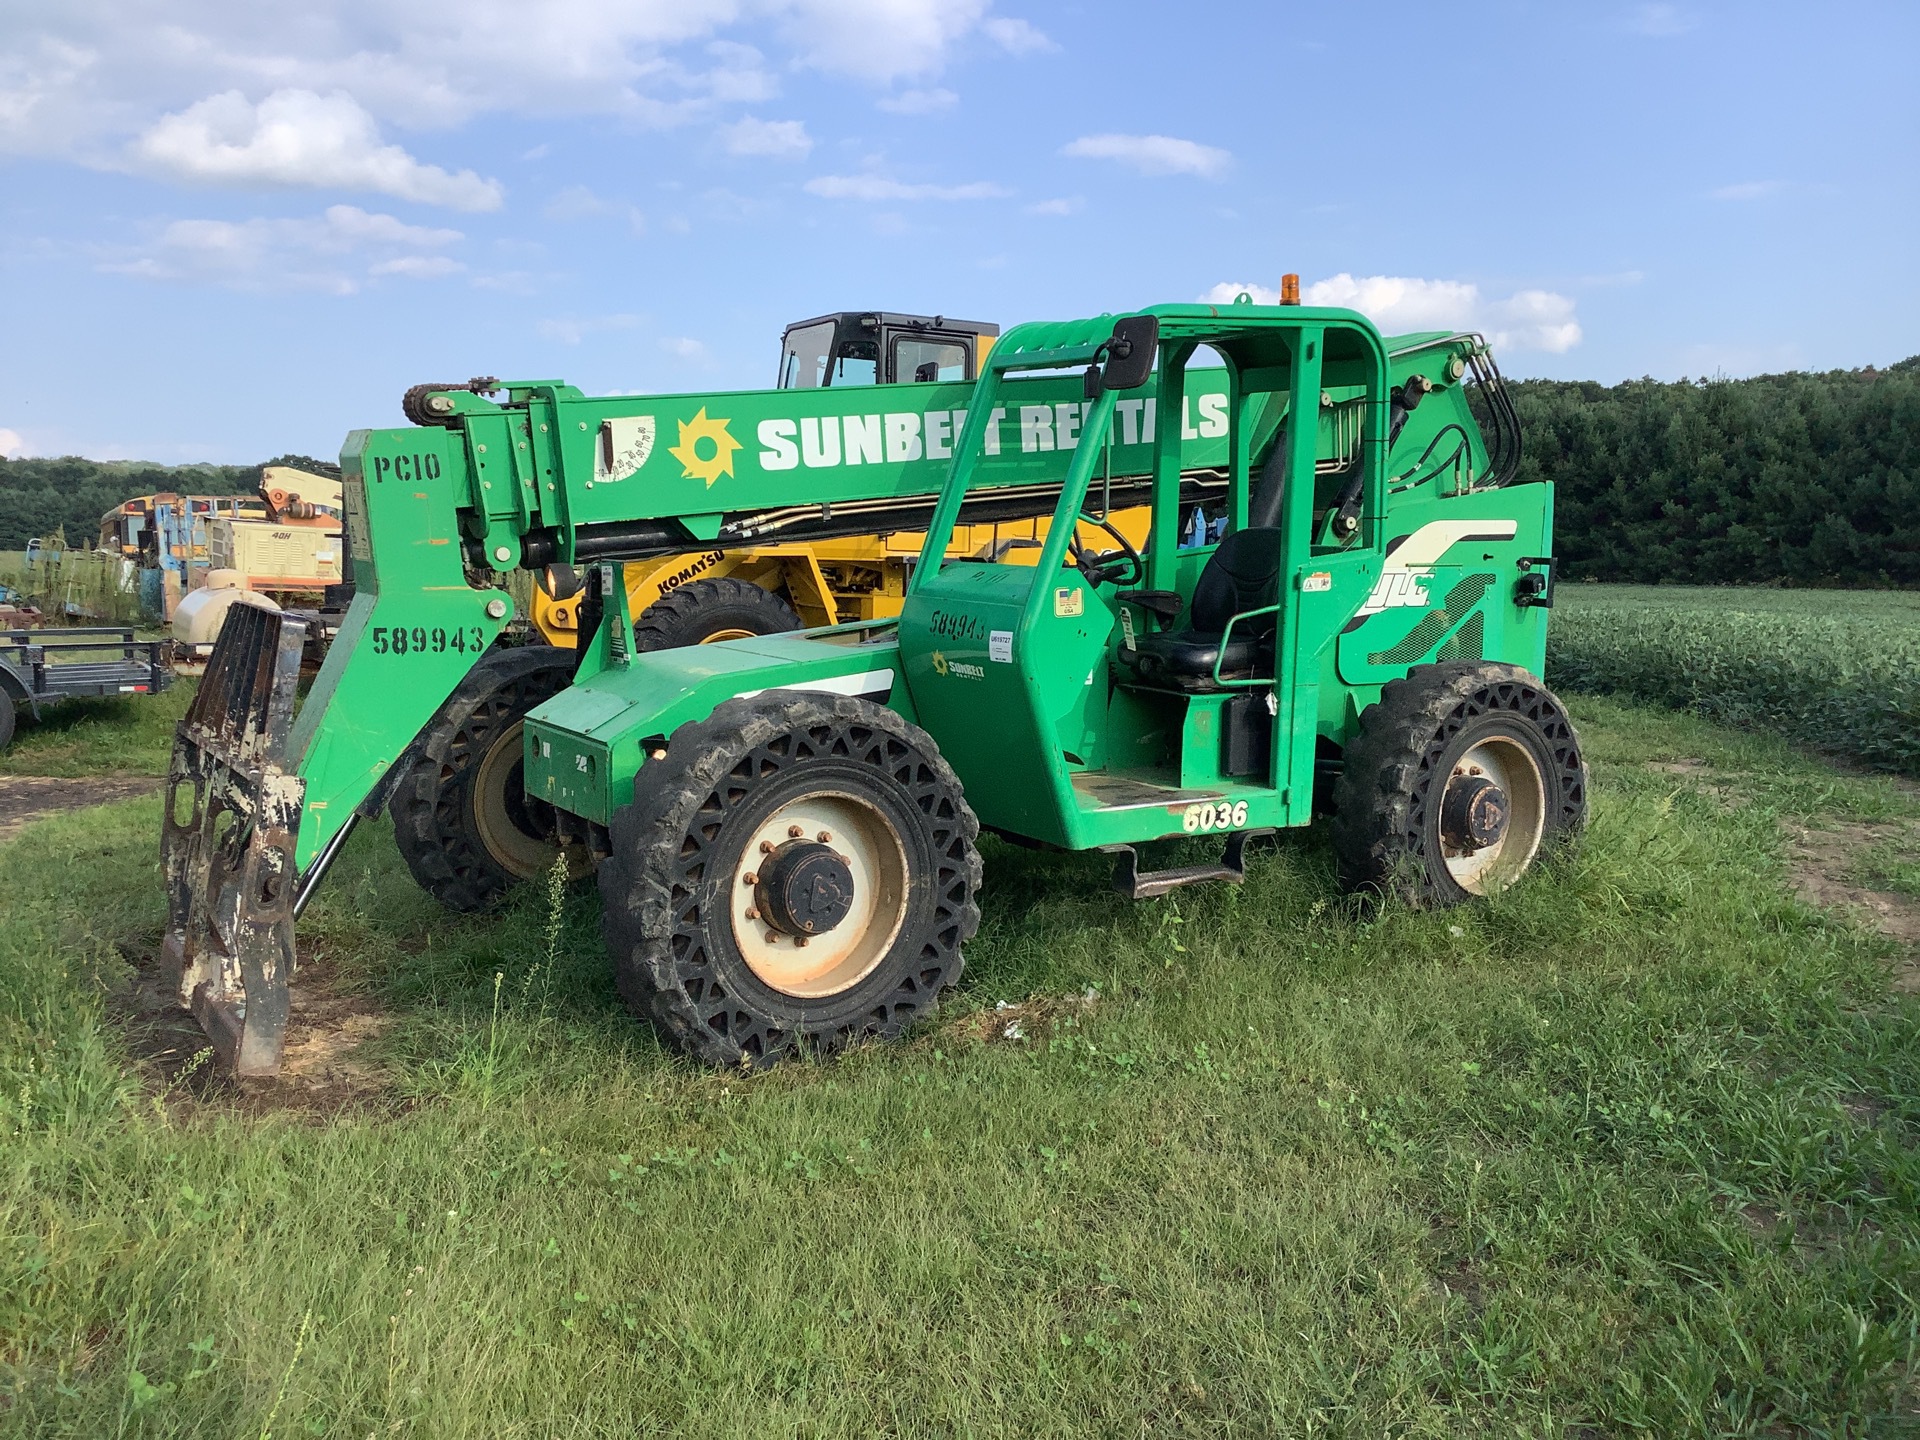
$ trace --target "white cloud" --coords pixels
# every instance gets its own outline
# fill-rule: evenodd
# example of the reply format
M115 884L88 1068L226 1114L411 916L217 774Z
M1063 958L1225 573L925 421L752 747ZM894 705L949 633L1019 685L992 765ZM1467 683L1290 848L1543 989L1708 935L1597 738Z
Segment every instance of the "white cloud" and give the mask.
M1738 183L1719 187L1709 192L1709 197L1715 200L1737 202L1763 199L1779 192L1783 187L1783 182L1776 180L1766 180Z
M1012 193L1004 187L990 182L975 182L951 186L906 183L874 175L841 176L828 175L809 180L803 188L809 193L829 199L846 199L877 202L882 201L935 200L953 201L1003 198Z
M1540 289L1521 290L1501 300L1483 297L1477 285L1468 282L1385 276L1356 277L1344 272L1302 287L1303 303L1360 310L1388 334L1433 330L1479 331L1498 348L1565 353L1582 339L1572 298ZM1260 304L1277 304L1278 290L1255 284L1222 282L1200 297L1202 303L1227 305L1244 291Z
M1655 38L1668 38L1686 33L1696 28L1699 23L1696 18L1679 7L1668 3L1640 4L1627 22L1627 28L1634 33Z
M707 346L697 339L689 337L668 337L661 340L661 348L676 358L691 362L704 362L709 359L710 353Z
M889 84L901 77L932 73L940 68L952 46L980 26L988 8L987 0L775 0L785 12L784 32L803 65Z
M807 134L804 122L798 120L766 121L748 115L731 125L722 127L719 133L728 153L739 156L759 156L788 159L804 159L812 150L815 141Z
M464 272L467 266L449 257L441 255L410 255L376 263L369 268L369 274L375 276L393 275L419 279L441 278Z
M577 346L588 334L633 329L645 323L645 317L627 312L606 315L583 317L557 317L541 321L536 328L543 337L571 346Z
M715 41L705 48L714 61L714 67L703 76L704 87L716 103L755 104L775 98L779 92L778 80L768 71L764 55L754 46L730 41Z
M183 180L238 185L278 185L373 191L402 199L472 211L498 210L504 194L501 184L468 170L453 173L418 161L399 146L382 144L376 120L343 91L324 96L309 90L283 88L254 106L237 90L214 95L157 122L135 141L132 154L147 166Z
M1224 172L1232 158L1228 151L1188 140L1159 135L1130 135L1109 133L1080 137L1062 148L1061 154L1076 158L1110 159L1126 165L1144 175L1191 174L1211 179Z
M1497 345L1516 350L1535 350L1556 354L1565 353L1581 341L1584 332L1575 315L1575 303L1572 298L1552 291L1529 289L1516 292L1504 300L1488 302L1485 312L1489 338Z
M156 280L209 283L242 290L315 289L342 295L357 292L368 278L438 278L465 268L441 252L465 238L458 230L411 225L387 214L371 213L349 205L334 205L319 216L303 218L258 218L245 221L181 220L170 223L142 253L102 264L102 270Z
M883 97L876 102L876 107L889 113L903 115L920 115L936 113L952 108L960 99L954 91L941 88L907 90L895 95Z
M25 453L26 449L25 441L18 431L0 426L0 455L10 459L15 458Z
M1048 199L1025 207L1026 213L1040 216L1063 217L1074 215L1084 209L1084 201L1080 196Z
M724 105L760 105L779 93L779 74L796 66L829 72L884 91L904 80L936 76L970 40L1018 53L1045 41L1029 24L990 15L990 0L545 0L531 10L520 0L464 0L454 7L422 0L326 0L314 5L247 5L235 0L182 0L132 5L110 0L63 0L50 6L11 7L0 57L0 153L58 156L109 169L120 161L127 141L210 95L346 94L382 126L446 128L491 112L541 117L603 113L643 126L670 126L712 118ZM221 134L218 142L247 149L250 141ZM207 146L188 137L190 159Z
M993 17L986 19L981 28L988 38L1012 55L1019 56L1056 50L1060 47L1049 37L1025 19Z
M546 219L558 222L570 222L612 213L617 208L585 185L573 185L556 192L543 207L542 214Z

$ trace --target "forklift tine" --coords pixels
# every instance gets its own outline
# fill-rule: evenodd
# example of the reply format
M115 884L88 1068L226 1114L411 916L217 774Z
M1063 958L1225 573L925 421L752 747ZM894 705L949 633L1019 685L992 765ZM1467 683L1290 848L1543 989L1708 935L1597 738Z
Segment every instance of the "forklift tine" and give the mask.
M269 1076L279 1070L294 962L295 840L305 787L284 765L306 623L266 609L237 605L228 614L194 703L178 727L169 774L162 848L169 898L169 919L163 954L177 980L180 1003L201 1023L221 1061L239 1076ZM191 796L190 813L182 817L182 801Z

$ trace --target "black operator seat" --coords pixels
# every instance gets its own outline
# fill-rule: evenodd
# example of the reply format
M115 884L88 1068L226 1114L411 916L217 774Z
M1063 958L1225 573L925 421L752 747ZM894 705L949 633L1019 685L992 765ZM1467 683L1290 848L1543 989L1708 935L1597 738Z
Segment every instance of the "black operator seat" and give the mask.
M1284 426L1274 441L1249 504L1248 526L1222 538L1196 581L1190 607L1171 591L1124 591L1119 599L1132 599L1171 624L1185 608L1185 619L1178 627L1139 635L1119 652L1119 660L1145 682L1195 692L1219 690L1213 678L1217 661L1223 677L1235 679L1270 673L1277 612L1256 616L1235 626L1222 660L1222 637L1233 616L1277 604L1283 552L1283 532L1279 524L1284 494Z

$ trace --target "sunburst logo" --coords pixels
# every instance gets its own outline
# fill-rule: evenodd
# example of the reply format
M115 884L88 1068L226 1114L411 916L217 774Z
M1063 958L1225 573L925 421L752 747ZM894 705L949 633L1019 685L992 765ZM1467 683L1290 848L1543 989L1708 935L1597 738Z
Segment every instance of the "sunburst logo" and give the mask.
M931 657L931 663L937 674L944 676L948 674L950 668L948 660L941 651L935 650Z
M723 475L731 477L733 473L733 455L742 445L731 436L726 419L709 417L703 406L691 421L678 421L679 442L668 450L682 464L685 478L700 478L709 488ZM703 442L711 448L704 456L701 449Z

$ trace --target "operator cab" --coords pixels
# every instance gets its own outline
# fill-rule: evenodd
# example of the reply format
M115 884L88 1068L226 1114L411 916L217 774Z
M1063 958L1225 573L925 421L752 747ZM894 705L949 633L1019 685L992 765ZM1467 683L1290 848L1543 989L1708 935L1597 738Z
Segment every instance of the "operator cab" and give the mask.
M918 718L962 777L982 826L1071 848L1124 847L1169 834L1306 824L1323 753L1350 734L1350 708L1437 651L1440 661L1500 653L1509 610L1478 605L1497 580L1495 545L1522 545L1509 502L1485 493L1511 476L1491 465L1460 386L1485 347L1473 336L1405 336L1393 350L1366 319L1348 310L1249 306L1164 306L1134 316L1021 326L998 341L974 399L901 616L896 640ZM1044 477L1061 487L1037 563L1016 567L951 553L950 529L966 508ZM1226 533L1191 545L1190 485L1196 471L1220 477ZM1139 493L1124 477L1148 477L1151 521L1140 544L1113 524L1111 492ZM1127 880L1129 894L1193 877ZM1390 538L1406 541L1389 572ZM1237 849L1221 863L1237 875Z
M791 324L784 333L777 389L901 383L972 382L1000 329L996 324L891 312L841 312Z

